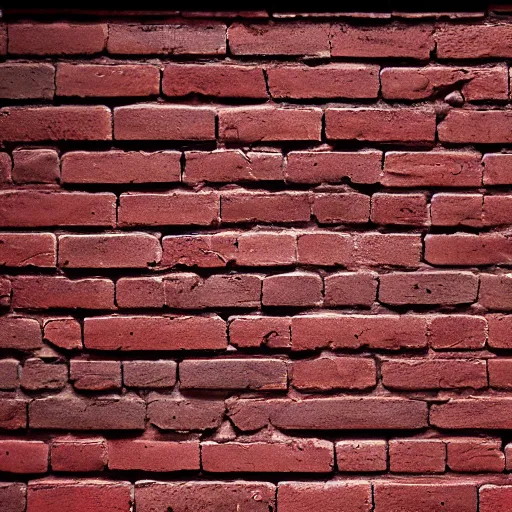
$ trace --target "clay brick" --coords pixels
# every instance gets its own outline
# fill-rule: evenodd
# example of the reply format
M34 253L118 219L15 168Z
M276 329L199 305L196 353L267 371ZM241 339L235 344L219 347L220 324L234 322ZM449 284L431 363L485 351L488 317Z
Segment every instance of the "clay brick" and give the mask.
M174 386L176 382L176 376L177 364L173 361L162 360L158 361L125 361L122 363L123 371L123 382L126 387L141 388L147 389L170 388Z
M207 107L194 107L179 105L157 104L142 104L117 107L114 110L114 139L119 140L203 140L215 140L215 110Z
M346 512L370 512L372 508L372 502L371 485L364 481L330 481L326 482L280 482L278 490L278 500L280 512L308 512L318 507L325 512L338 512L341 505Z
M0 98L17 100L28 99L43 99L47 100L53 98L55 86L54 81L55 69L52 65L41 63L2 63L0 66Z
M484 196L483 201L483 224L489 226L495 226L502 225L509 226L512 222L512 215L510 211L512 204L512 196L498 195L493 196Z
M512 380L510 372L512 368L512 360L508 359L494 359L488 361L489 383L490 387L498 389L512 389Z
M59 266L66 268L145 268L154 266L160 262L162 253L159 240L155 237L144 233L127 233L125 234L90 235L64 235L59 237Z
M330 46L329 42L330 26L326 23L311 23L295 22L293 23L252 24L233 23L229 28L227 35L231 52L235 55L280 55L297 56L302 55L314 57L330 57Z
M337 467L339 472L378 472L387 470L387 443L383 440L345 440L337 442L335 446Z
M494 315L488 315L486 318L488 325L488 343L490 347L497 348L510 348L512 340L509 335L511 326L512 316L496 314Z
M489 438L455 438L447 441L447 465L452 471L472 473L489 472L503 472L505 467L505 456L501 450L501 439Z
M454 350L477 349L483 349L487 339L487 323L485 318L481 317L466 315L440 315L432 318L429 325L429 345L436 350Z
M482 485L479 490L479 508L480 512L506 512L507 508L509 508L512 497L512 486L504 485Z
M384 164L384 174L381 181L383 185L393 187L471 187L480 186L482 182L481 154L474 152L448 151L410 152L386 152Z
M58 390L62 389L66 386L68 377L68 369L66 364L58 363L48 363L41 359L33 358L25 361L21 374L21 387L26 390L32 391L37 390Z
M267 94L266 86L262 68L254 66L245 66L218 64L169 64L164 67L162 82L162 91L164 95L172 97L181 97L191 95L218 97L249 98L253 99L266 98Z
M142 193L128 193L120 195L118 214L118 223L120 227L126 227L142 225L151 226L176 225L198 225L207 226L218 222L220 203L219 195L215 192L195 192L180 191L164 194Z
M13 359L2 359L0 362L0 390L12 390L16 389L19 385L19 364L17 360Z
M7 267L56 267L56 239L54 235L49 233L0 233L0 265Z
M12 178L14 182L18 184L33 183L55 183L59 181L60 175L60 164L57 152L53 150L42 150L17 150L13 152L13 161Z
M147 350L202 350L224 349L227 345L225 323L219 316L192 317L188 316L154 317L134 316L126 316L124 317L108 317L86 318L84 322L84 344L86 348L96 350ZM105 332L109 333L108 337L103 336Z
M2 316L0 319L0 348L5 349L27 350L36 349L42 347L42 333L40 324L36 319L17 316Z
M326 307L333 306L364 306L368 307L372 305L376 299L377 291L377 275L371 272L339 272L341 273L332 274L324 278L324 303Z
M105 106L87 105L89 106L26 106L5 107L0 109L0 127L1 135L0 140L8 142L65 141L106 141L112 139L111 111Z
M9 307L11 302L12 288L10 280L6 279L0 278L0 307Z
M304 264L326 266L338 266L345 267L351 265L354 261L354 241L352 237L346 234L333 232L310 232L297 235L297 258L299 263Z
M480 304L487 309L508 311L512 310L512 297L511 293L512 289L512 276L509 274L501 274L497 275L487 274L480 274L480 280L479 297L478 299Z
M240 235L237 240L238 250L236 261L239 266L271 266L290 265L296 263L296 237L293 233L279 232L248 232Z
M512 130L512 113L508 111L498 110L474 110L452 109L438 126L438 133L440 141L451 143L476 143L483 144L508 143L512 141L511 128Z
M121 388L121 363L117 361L76 360L70 360L70 381L76 389L94 391L112 390Z
M82 349L82 330L81 325L78 321L71 317L66 318L60 318L47 320L44 324L44 340L59 348L67 350Z
M266 181L283 181L283 158L280 153L260 152L249 152L245 153L240 150L216 150L211 152L202 152L196 151L186 152L186 163L183 182L193 184L202 182L219 183Z
M422 253L422 243L420 235L410 234L391 234L371 233L367 233L357 234L355 238L355 259L359 264L379 267L384 266L411 267L419 267Z
M380 276L379 301L393 305L419 304L430 305L443 305L469 303L476 302L478 287L478 277L468 272L425 272L405 273L397 272Z
M160 71L158 67L151 65L140 64L118 65L74 64L58 63L56 77L56 96L69 97L138 97L158 95L160 90Z
M262 358L246 359L240 358L236 359L194 360L185 360L179 364L180 389L210 389L275 390L287 388L287 371L285 362L277 359L266 359Z
M25 429L27 425L27 402L20 399L0 398L0 429L11 430Z
M377 151L341 152L329 152L325 151L319 152L293 151L288 153L285 169L285 178L288 183L309 183L313 184L325 182L332 183L338 183L347 179L354 183L367 184L378 183L381 175L381 169L382 153Z
M484 199L481 194L461 194L439 193L433 196L431 200L431 217L432 225L437 226L460 226L481 227L483 224L483 203Z
M277 348L289 348L291 344L290 322L290 318L276 317L242 316L229 318L229 340L230 344L240 348L256 348L260 347Z
M140 23L136 24L110 24L107 51L112 54L128 55L132 54L139 55L161 54L184 55L221 55L226 53L226 28L224 24L212 22L204 23L154 24L145 25Z
M436 473L442 473L445 471L446 457L446 447L445 443L439 440L421 439L405 439L401 440L389 440L390 471L396 473L425 473L429 474Z
M26 508L26 484L20 483L0 483L0 508L5 512L25 512Z
M107 449L106 442L100 438L81 439L67 438L60 438L52 442L51 449L51 466L53 471L74 472L85 472L102 471L105 467L107 463Z
M483 164L484 168L483 177L483 185L503 185L512 184L512 155L495 153L497 154L490 153L483 156Z
M129 151L109 151L97 152L73 151L65 154L62 158L62 183L99 184L127 184L180 182L180 161L181 153L176 151L161 151L152 153Z
M401 142L405 143L420 142L433 142L436 128L434 111L409 108L327 108L325 112L326 138L332 140L346 140L369 141L395 143Z
M321 305L323 298L322 296L323 284L321 277L317 274L298 271L278 275L268 276L263 280L262 299L263 306L295 306L299 307Z
M204 471L209 472L223 473L236 472L273 472L286 473L297 472L328 473L332 471L334 463L333 443L323 440L309 439L303 440L295 439L291 442L267 443L262 442L248 443L229 442L219 444L211 442L202 442L201 447L201 460Z
M427 201L425 195L421 194L395 194L377 193L372 196L371 203L371 221L377 224L392 225L400 225L423 226L428 224L429 220Z
M17 23L8 25L8 50L9 54L30 55L67 55L94 54L102 52L105 46L108 30L106 24L84 24L59 22L57 23Z
M312 67L302 66L284 66L267 68L267 73L270 93L273 98L309 99L316 98L376 98L379 90L379 67L374 65L356 64L347 64L343 63Z
M319 223L324 224L361 224L369 221L370 211L370 196L358 193L319 193L314 196L312 208L312 213Z
M333 26L331 40L331 56L336 57L392 58L396 57L426 60L430 58L430 53L434 49L433 28L428 25L419 24L415 26L400 24L381 26L353 26L345 24Z
M0 471L8 473L27 474L46 473L48 466L49 451L47 443L39 441L5 439L7 440L0 440Z
M301 390L317 391L322 391L336 389L366 389L375 387L376 383L376 371L375 360L368 358L344 357L323 357L313 360L308 360L294 361L292 367L292 377L291 382L294 387Z
M164 284L161 277L130 277L126 278L120 278L116 283L116 305L120 308L162 308L165 304L165 297Z
M320 108L286 108L271 106L254 106L252 107L242 107L224 108L219 110L219 139L229 142L245 142L249 143L260 142L287 141L301 140L308 141L319 141L321 137L322 121L323 114Z
M11 174L12 164L11 157L6 153L0 151L0 184L11 183Z
M190 441L184 442L122 439L124 440L108 440L108 468L114 470L141 470L155 472L172 472L186 470L200 470L200 447L198 441Z

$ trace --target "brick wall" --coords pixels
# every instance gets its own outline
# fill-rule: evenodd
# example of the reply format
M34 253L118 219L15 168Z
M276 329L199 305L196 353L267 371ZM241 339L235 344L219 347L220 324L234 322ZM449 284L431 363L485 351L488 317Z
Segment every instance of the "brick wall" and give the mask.
M497 11L447 14L375 13L371 15L246 12L242 13L37 14L7 11L0 28L0 266L0 480L0 511L11 512L494 512L512 511L512 444L512 272L512 126L508 63L512 55L512 8Z

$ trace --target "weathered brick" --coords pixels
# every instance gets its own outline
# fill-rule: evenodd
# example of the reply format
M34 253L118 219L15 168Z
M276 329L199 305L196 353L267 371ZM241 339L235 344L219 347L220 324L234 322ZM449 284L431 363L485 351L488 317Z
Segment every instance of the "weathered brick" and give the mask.
M512 320L512 316L499 314L489 315L486 318L488 325L488 343L490 347L497 348L510 348L512 345L512 341L509 335Z
M399 225L422 226L427 225L429 221L427 202L426 198L424 194L395 194L377 193L372 196L371 203L371 221L377 224L390 225Z
M495 195L491 196L483 196L483 224L489 226L497 226L502 225L507 226L512 223L512 216L511 212L512 200L512 196L506 195Z
M510 371L512 368L512 360L508 359L490 359L488 363L489 383L490 387L498 389L512 389L512 379L510 375Z
M21 399L1 398L0 400L0 429L11 430L25 429L27 425L27 402Z
M429 345L436 350L453 350L480 349L484 348L487 338L487 323L485 318L481 317L466 315L439 315L432 318L429 324Z
M30 474L45 473L48 467L49 449L46 443L39 441L5 439L0 441L0 471L8 473Z
M56 267L56 238L53 234L47 233L0 233L0 265L7 267Z
M291 343L290 319L285 317L266 317L252 315L254 316L245 316L231 317L229 320L229 340L230 344L240 348L256 348L260 347L277 348L289 348Z
M365 265L380 267L385 266L412 267L419 267L422 253L422 245L421 236L414 234L391 234L371 233L365 233L357 234L355 238L355 262Z
M452 109L438 126L438 132L439 138L442 142L455 143L478 143L483 144L508 143L512 141L511 128L512 130L512 113L508 111L498 110L474 110Z
M444 472L446 463L446 444L440 440L430 439L396 439L389 442L390 471L396 473L424 473L431 474Z
M484 168L483 175L483 185L507 185L512 183L512 155L496 153L491 153L489 154L485 154L482 159Z
M0 390L12 390L16 389L19 385L19 364L17 360L13 359L2 359L0 362Z
M464 194L438 193L431 198L431 221L433 226L460 226L481 227L483 224L483 203L484 199L481 194Z
M82 349L82 328L80 322L71 317L66 317L64 318L60 318L50 319L44 322L44 340L59 348L69 350Z
M354 241L352 237L346 234L333 232L319 232L298 233L297 238L297 258L299 263L304 264L326 266L350 266L354 261Z
M55 70L53 66L49 64L39 63L2 63L0 66L0 98L17 100L28 99L43 99L47 100L53 98L55 86L54 80Z
M512 275L508 274L501 274L497 275L489 274L480 274L479 303L487 309L508 311L512 310Z
M335 446L337 467L339 472L378 472L387 470L387 443L383 440L345 440L336 442Z
M2 316L0 319L0 348L5 349L28 350L42 347L42 333L40 324L36 319L18 316Z
M33 358L25 361L21 374L21 388L32 391L37 390L59 390L64 388L67 384L68 372L67 364L47 362L41 359Z
M364 306L369 307L375 302L377 293L377 276L372 272L341 272L326 276L324 279L324 303L326 307L333 306Z
M295 306L299 307L320 305L323 299L322 295L323 285L321 277L317 274L306 272L298 271L278 275L268 276L263 280L262 297L262 304L265 306Z
M118 361L79 360L78 360L74 359L70 361L70 371L69 380L76 389L92 391L112 390L121 388L121 363Z
M4 483L0 483L0 507L5 512L26 512L26 484L22 483L6 482Z
M9 307L11 302L12 288L10 280L2 278L0 278L0 307Z
M290 265L296 262L296 237L293 233L279 232L248 232L240 235L237 240L238 249L236 261L239 266L271 266Z
M74 472L83 472L102 471L105 467L107 463L107 446L105 441L101 438L58 438L51 443L51 466L53 471Z
M12 178L14 182L18 184L35 183L48 183L50 184L58 182L60 177L60 164L57 152L52 150L39 149L41 150L19 150L13 151L13 161Z
M312 213L319 223L324 224L361 224L369 221L370 211L370 196L358 193L318 193L313 197Z
M510 505L510 501L512 498L512 486L508 485L484 485L479 488L479 512L505 512Z
M162 360L158 361L125 361L122 363L123 371L123 384L128 387L149 389L166 388L173 387L176 382L176 376L177 364L173 361Z
M501 439L491 438L457 438L446 440L447 450L447 465L452 471L473 473L486 472L500 472L504 471L505 465L505 456L501 449Z
M163 279L160 277L130 277L126 278L120 278L116 283L116 305L120 308L162 308L165 304L165 293Z

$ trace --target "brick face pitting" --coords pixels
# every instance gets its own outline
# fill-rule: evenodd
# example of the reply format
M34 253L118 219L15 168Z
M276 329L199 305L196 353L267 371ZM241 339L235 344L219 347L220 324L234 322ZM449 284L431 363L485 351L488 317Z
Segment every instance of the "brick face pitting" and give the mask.
M200 11L60 11L42 12L5 9L0 24L0 458L0 511L5 512L236 512L506 512L512 499L512 313L512 121L511 100L512 8L491 7L483 13Z

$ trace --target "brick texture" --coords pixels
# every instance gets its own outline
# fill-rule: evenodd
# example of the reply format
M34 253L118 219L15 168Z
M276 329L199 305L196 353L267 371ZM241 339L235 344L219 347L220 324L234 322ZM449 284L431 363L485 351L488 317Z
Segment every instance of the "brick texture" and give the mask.
M484 3L472 12L449 5L380 6L369 12L363 5L291 11L237 8L202 11L197 5L115 10L108 8L3 6L0 32L0 512L18 512L510 512L512 499L512 213L511 6Z

